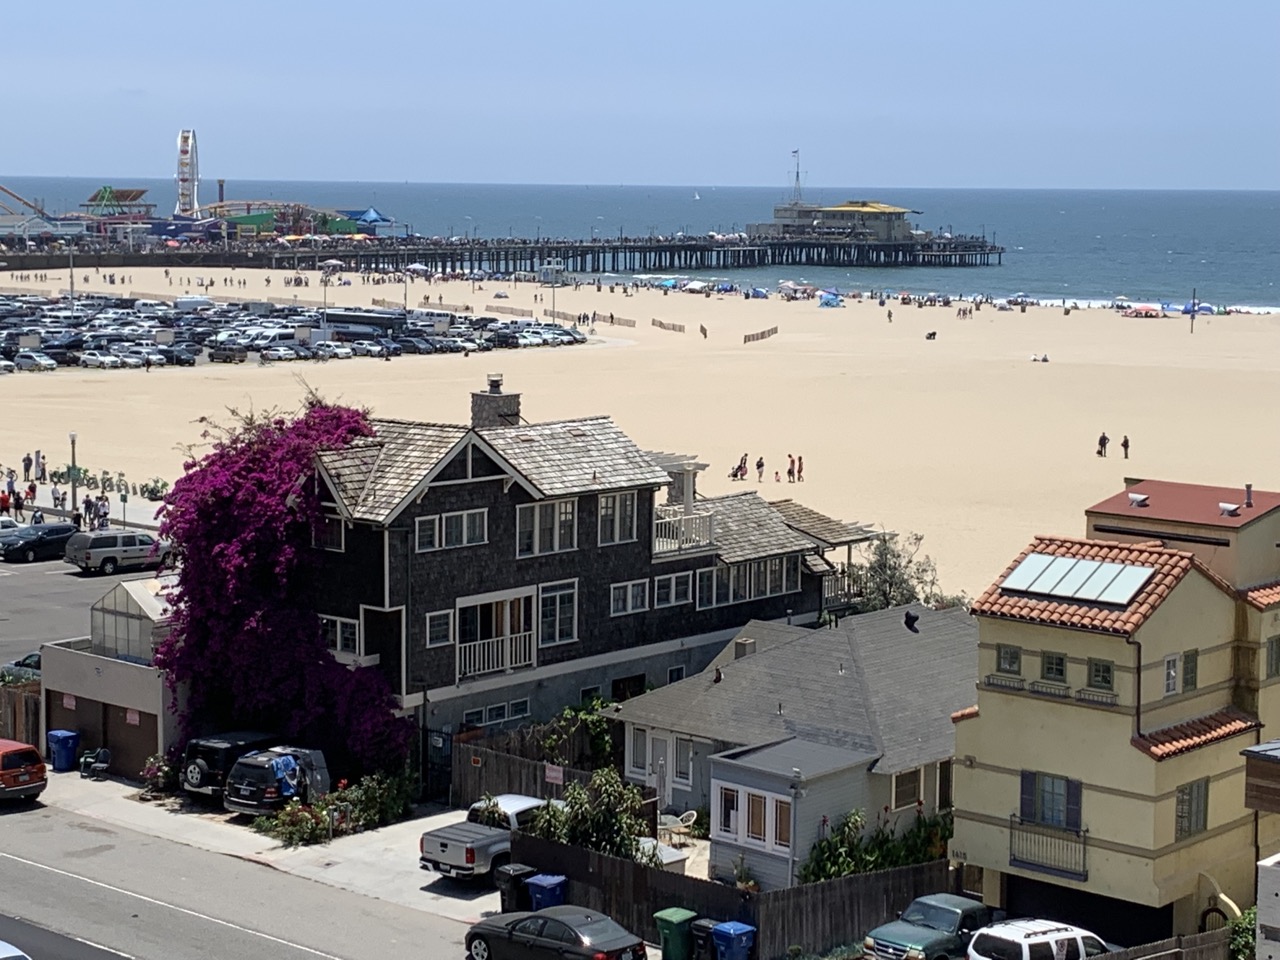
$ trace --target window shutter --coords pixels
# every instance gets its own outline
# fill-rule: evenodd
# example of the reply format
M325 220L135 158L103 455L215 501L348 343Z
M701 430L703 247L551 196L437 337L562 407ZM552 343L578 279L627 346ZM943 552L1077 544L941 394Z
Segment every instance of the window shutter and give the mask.
M1036 806L1036 786L1037 778L1035 772L1023 770L1021 774L1021 791L1020 816L1023 821L1030 822L1035 820Z
M1068 830L1081 831L1082 782L1077 780L1068 780L1066 794L1066 826Z

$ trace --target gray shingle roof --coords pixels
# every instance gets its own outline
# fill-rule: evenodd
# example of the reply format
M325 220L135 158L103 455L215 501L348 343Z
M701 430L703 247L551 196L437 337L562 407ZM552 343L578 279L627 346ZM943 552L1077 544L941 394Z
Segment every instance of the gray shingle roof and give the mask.
M331 481L335 494L349 511L357 509L382 448L382 444L373 438L365 440L356 440L344 449L323 451L318 456L318 460Z
M848 523L825 515L791 499L769 501L770 506L780 513L787 525L807 536L833 547L864 542L875 537L878 533L871 527L855 523Z
M871 750L851 750L843 747L813 743L795 738L789 738L781 742L755 747L739 748L716 755L713 760L732 763L784 777L791 777L795 769L799 769L805 778L812 779L876 759L878 752Z
M796 639L808 635L812 632L809 627L789 625L772 621L752 620L738 631L733 641L724 647L711 662L710 667L721 666L735 660L735 645L739 639L749 639L755 641L755 652L760 653Z
M895 773L954 755L954 728L949 714L973 703L977 669L977 627L965 610L935 611L917 604L845 618L837 629L801 630L789 639L781 631L753 621L738 634L758 640L757 653L733 660L733 642L704 672L606 709L616 719L744 746L795 737L803 741L857 751L873 749L881 756L875 767L877 773ZM919 617L914 633L905 627L904 614L909 610ZM720 683L714 681L717 665L723 671Z
M669 484L671 478L609 418L601 416L571 420L509 426L479 428L475 431L546 497L550 497Z
M699 499L698 506L714 512L714 539L719 559L729 564L787 553L814 550L813 541L796 532L784 522L783 517L754 491Z

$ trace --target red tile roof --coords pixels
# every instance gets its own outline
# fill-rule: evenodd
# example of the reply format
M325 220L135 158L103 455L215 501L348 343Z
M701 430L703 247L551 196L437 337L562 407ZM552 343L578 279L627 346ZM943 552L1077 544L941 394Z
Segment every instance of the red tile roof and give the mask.
M1244 486L1224 487L1154 480L1141 480L1122 491L1088 508L1085 515L1098 513L1134 519L1147 519L1226 528L1239 528L1280 507L1280 493L1257 490L1252 492L1253 507L1246 507ZM1223 516L1218 503L1239 504L1239 516ZM1129 500L1129 493L1146 494L1149 498L1145 507L1134 507Z
M1138 629L1188 573L1195 569L1234 599L1235 591L1189 552L1165 548L1154 542L1130 543L1068 538L1037 537L973 604L970 612L978 615L1128 636ZM1154 572L1126 607L1103 605L1088 601L1036 596L1014 591L1006 592L999 586L1021 561L1034 552L1059 557L1070 557L1154 568Z
M1205 716L1133 737L1131 741L1132 745L1157 761L1164 760L1213 743L1261 728L1262 724L1259 720L1234 707L1227 707Z
M1241 594L1248 603L1260 610L1264 610L1280 602L1280 580L1242 590Z
M963 720L974 718L979 716L979 708L976 704L953 712L950 716L952 722L957 723Z

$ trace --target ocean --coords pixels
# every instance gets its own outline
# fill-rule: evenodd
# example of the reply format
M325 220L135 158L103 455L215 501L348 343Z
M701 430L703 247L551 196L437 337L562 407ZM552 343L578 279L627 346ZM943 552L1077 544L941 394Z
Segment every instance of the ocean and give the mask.
M1047 302L1096 303L1119 296L1180 306L1193 294L1210 305L1280 309L1280 192L1031 190L826 187L805 189L805 199L834 203L850 199L877 199L922 211L911 219L924 230L985 235L1007 248L1002 267L953 269L774 269L736 272L724 279L771 288L784 278L847 291L878 289L1003 297L1018 293ZM395 229L428 236L527 237L544 236L583 239L595 236L730 233L744 229L745 223L770 220L773 205L789 198L785 188L522 185L256 181L231 180L225 189L228 199L295 201L323 208L352 209L374 206L398 222ZM0 183L57 214L74 209L101 186L147 188L159 214L171 212L177 194L172 180L14 177L0 176ZM204 180L199 198L206 203L216 199L216 182Z

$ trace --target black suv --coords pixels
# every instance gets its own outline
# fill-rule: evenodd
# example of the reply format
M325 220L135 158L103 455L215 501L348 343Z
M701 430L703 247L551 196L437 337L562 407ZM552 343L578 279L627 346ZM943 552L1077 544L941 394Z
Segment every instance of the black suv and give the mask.
M222 346L213 348L209 352L209 358L210 362L242 363L246 361L248 354L246 349L238 346L234 347Z
M191 793L211 797L221 797L227 777L237 759L244 755L264 748L279 741L279 736L253 731L239 731L192 739L186 745L180 775L183 789Z
M330 786L327 765L322 751L288 746L273 747L244 755L236 761L227 778L223 798L224 808L231 812L258 815L279 810L295 797L307 804L329 792Z
M396 357L401 356L403 352L403 348L401 344L394 339L387 337L374 338L374 342L382 346L385 352L391 356Z
M0 558L6 561L32 562L38 560L62 559L65 554L67 543L78 530L74 525L67 523L31 524L14 530L6 530L0 541Z

